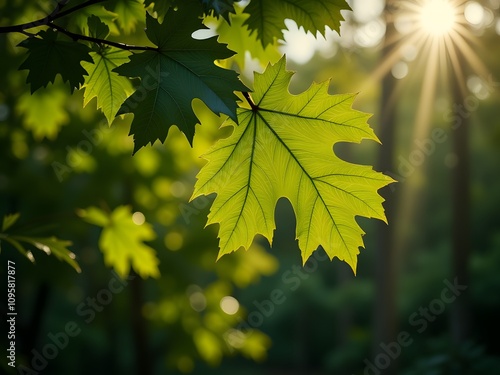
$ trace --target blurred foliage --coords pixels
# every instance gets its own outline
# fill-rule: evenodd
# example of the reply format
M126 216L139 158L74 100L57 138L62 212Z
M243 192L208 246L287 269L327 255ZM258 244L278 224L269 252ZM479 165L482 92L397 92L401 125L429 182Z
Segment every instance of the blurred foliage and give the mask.
M144 147L132 158L133 143L128 134L132 117L116 118L110 127L93 100L82 111L83 93L79 91L70 96L59 77L53 85L34 94L39 97L33 104L26 81L27 72L16 70L24 59L15 46L25 37L20 34L0 35L0 151L0 215L22 213L17 222L5 232L45 238L48 234L73 241L71 248L83 273L35 251L36 266L2 240L0 277L4 279L6 259L16 262L18 351L17 362L29 365L35 351L52 342L47 334L63 331L66 323L74 320L82 330L41 373L58 374L140 374L143 364L138 362L133 314L138 312L146 321L146 342L140 342L147 349L154 374L361 374L372 349L374 293L374 254L376 250L374 226L364 220L366 250L360 253L358 275L355 279L345 263L325 261L326 255L319 249L302 270L294 234L295 222L292 208L281 200L276 211L277 226L272 252L262 240L247 252L240 251L215 263L217 249L216 228L203 228L211 198L200 198L188 203L197 170L205 163L200 157L217 138L228 136L224 129L218 129L225 118L216 116L199 101L193 103L195 113L204 120L191 149L179 131L171 129L165 146ZM449 340L450 305L423 334L413 334L413 344L401 351L400 374L469 374L496 373L500 349L494 330L500 311L500 231L498 221L500 178L497 172L500 155L500 94L495 86L472 114L470 128L472 208L470 223L472 234L470 305L474 327L470 344L455 347ZM450 277L450 173L453 163L450 141L438 147L413 176L397 186L397 190L411 184L419 185L418 210L397 228L403 241L399 255L398 315L401 330L411 330L408 316L440 295L443 280ZM115 277L98 247L102 227L88 224L75 214L92 206L105 213L106 220L125 205L127 225L132 226L134 212L143 214L145 228L152 228L157 236L142 236L143 245L155 249L161 278L141 280L142 300L138 300L132 290L138 279L121 281L129 284L105 306L99 304L92 321L86 322L79 306L88 309L88 298L98 298ZM378 112L379 85L366 86L378 64L379 49L348 44L345 39L332 41L336 48L334 57L324 58L319 52L304 66L290 60L289 67L297 70L291 91L298 92L332 75L331 92L361 92L356 107L367 112ZM128 31L127 40L143 43L144 19L134 20L138 2L119 0L96 5L61 21L61 25L86 30L88 14L96 14L108 25L112 39L126 41L118 35ZM231 26L224 24L223 17L213 18L211 26L230 29L227 41L238 54L219 64L246 71L276 58L278 42L261 51L254 49L256 40L242 24L246 16L235 2L236 15L230 14ZM412 129L422 72L410 64L410 74L401 82L397 154L406 157L413 150ZM28 22L50 13L53 1L0 0L0 26ZM492 26L476 31L484 50L478 49L479 56L487 65L495 82L500 80L497 49L499 37ZM378 148L368 145L352 150L338 146L343 159L372 165ZM266 317L257 308L270 300L273 289L282 291L285 299ZM240 306L235 314L228 314L220 307L224 297L234 297ZM448 128L440 106L447 93L441 92L436 102L438 114L433 125ZM498 24L498 11L489 0L480 3L492 11ZM262 323L247 327L250 314L254 317L264 316ZM376 115L370 120L376 134L381 125ZM170 1L145 1L159 9ZM3 359L0 363L3 372L11 373Z

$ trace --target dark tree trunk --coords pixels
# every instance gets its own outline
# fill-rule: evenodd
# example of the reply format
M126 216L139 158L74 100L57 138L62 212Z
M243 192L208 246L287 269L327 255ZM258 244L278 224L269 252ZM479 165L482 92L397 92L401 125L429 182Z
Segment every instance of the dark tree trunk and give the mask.
M377 222L378 245L376 250L375 279L376 284L374 322L373 363L378 367L377 356L382 350L380 346L382 342L386 344L396 341L397 320L396 305L396 283L394 237L394 226L395 222L394 211L397 190L389 187L380 190L386 201L384 205L389 226L382 222ZM396 118L396 102L391 96L395 88L395 79L389 72L383 79L382 83L381 104L379 122L380 129L378 133L383 145L380 149L378 164L378 170L386 173L394 171L394 153ZM391 14L392 1L388 1L386 7L387 28L381 58L383 62L391 52L391 46L390 42L394 37L396 31L393 24L389 18ZM389 366L384 370L384 374L396 374L396 360L391 360Z
M455 123L452 129L453 143L453 151L457 158L457 162L452 171L452 278L457 280L460 285L469 285L469 280L467 266L469 258L470 244L469 218L470 214L469 165L469 148L468 143L470 120L470 114L465 106L465 88L462 81L462 77L457 78L452 69L452 96L454 105L461 108L457 114L461 120ZM467 289L454 301L451 311L451 328L452 338L455 344L459 344L468 338L470 327ZM463 68L463 57L458 52L459 66Z
M134 271L133 275L135 278L130 282L131 292L131 307L132 326L136 357L137 375L152 375L152 368L149 350L148 329L142 313L143 299L143 280Z

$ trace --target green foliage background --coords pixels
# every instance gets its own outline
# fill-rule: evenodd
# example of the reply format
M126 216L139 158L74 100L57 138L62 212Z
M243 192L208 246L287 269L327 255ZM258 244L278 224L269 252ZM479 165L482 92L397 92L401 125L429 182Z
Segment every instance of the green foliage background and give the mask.
M375 306L373 265L376 248L373 224L362 219L367 251L361 251L356 279L345 263L325 261L321 252L304 271L296 270L301 261L294 235L295 222L290 205L280 200L276 213L277 229L271 251L264 241L257 241L248 252L238 251L215 262L218 244L216 227L204 228L212 198L200 198L188 204L199 168L206 163L198 157L226 132L217 129L223 121L197 100L193 109L205 125L197 128L192 150L179 129L171 128L166 144L144 147L131 156L134 145L129 133L132 117L117 118L110 128L106 116L96 111L96 100L85 99L81 89L70 96L61 79L32 95L26 81L27 72L17 71L25 58L22 49L15 47L25 36L12 34L0 36L0 152L0 214L16 212L22 213L12 230L35 237L55 236L73 241L69 249L76 254L81 273L33 248L35 265L2 241L0 275L4 279L6 259L17 262L18 363L30 363L33 348L40 351L49 342L48 334L62 331L68 321L75 321L83 330L41 373L102 374L113 373L132 374L151 369L151 373L241 374L280 373L361 373L370 352L373 332L371 309ZM448 332L449 308L401 355L401 373L446 373L454 362L462 363L460 374L488 373L498 365L498 343L491 333L500 309L498 268L500 264L498 216L500 179L496 173L500 146L498 115L500 96L496 88L472 115L470 144L473 169L471 178L473 210L471 214L472 241L470 306L475 324L470 346L453 347ZM427 159L423 176L412 177L403 183L420 185L419 210L409 225L398 227L405 244L399 261L398 310L402 329L411 330L407 316L437 297L450 274L449 195L449 144L445 144ZM142 212L149 228L137 235L127 232L138 247L156 249L146 271L136 268L138 274L156 277L143 280L137 277L88 323L78 306L97 296L114 277L104 246L97 247L108 218L121 213ZM298 70L291 91L302 92L311 82L333 77L331 93L355 92L377 66L377 52L370 49L342 49L329 61L318 55L306 66L289 66ZM132 0L117 0L87 8L64 22L85 29L88 15L95 14L109 27L111 38L133 44L144 44L144 5ZM243 70L242 50L251 49L259 60L277 62L276 40L265 48L242 26L248 16L239 11L223 41L237 53L227 65ZM276 289L283 291L286 298L257 328L249 331L243 345L229 346L224 335L233 327L238 327ZM419 76L409 77L400 105L398 153L406 157L413 149L409 126L414 116ZM26 1L0 1L0 25L12 25L42 17L53 2ZM341 157L360 163L372 164L379 147L364 144L359 148L338 147ZM377 114L378 90L371 87L358 102L359 109ZM220 309L219 302L227 294L236 297L242 306L237 314L229 316ZM500 76L496 53L480 54L495 78ZM489 29L481 39L486 51L495 49L499 36ZM446 121L436 115L435 126L447 127ZM118 274L127 275L124 264L115 267ZM167 1L153 4L160 13ZM378 116L369 121L377 132ZM69 167L55 170L54 163L60 163ZM2 357L2 370L10 371ZM138 332L146 332L146 338L136 336ZM141 345L147 354L141 358ZM221 30L230 26L221 22Z

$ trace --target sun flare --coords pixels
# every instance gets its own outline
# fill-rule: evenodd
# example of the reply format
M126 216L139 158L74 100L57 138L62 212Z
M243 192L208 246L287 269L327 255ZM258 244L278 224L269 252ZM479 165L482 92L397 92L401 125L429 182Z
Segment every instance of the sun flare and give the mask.
M419 12L419 20L420 26L424 32L426 32L434 36L442 36L450 33L455 27L457 22L456 7L447 0L427 0L422 5Z

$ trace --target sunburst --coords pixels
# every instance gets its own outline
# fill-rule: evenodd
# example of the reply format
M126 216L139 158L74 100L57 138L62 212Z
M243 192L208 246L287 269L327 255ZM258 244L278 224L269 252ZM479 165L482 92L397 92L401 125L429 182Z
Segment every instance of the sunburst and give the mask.
M405 0L390 2L388 21L388 28L394 28L395 32L386 39L385 46L386 53L382 62L371 76L372 80L379 81L399 64L405 66L404 74L393 76L403 79L407 72L417 78L420 85L420 95L416 103L415 120L411 136L411 140L422 140L428 137L432 126L437 93L446 90L460 90L464 97L466 93L466 72L473 72L485 80L488 75L488 71L476 53L478 42L470 30L468 21L464 15L467 4L464 0ZM407 184L401 198L405 203L400 209L398 216L401 222L408 222L414 211L418 187L414 184ZM388 100L390 105L394 105L406 86L405 81L400 80ZM415 59L405 59L407 50L415 51ZM405 180L407 176L396 175L396 179ZM396 242L403 241L399 237ZM421 169L416 173L422 173Z

